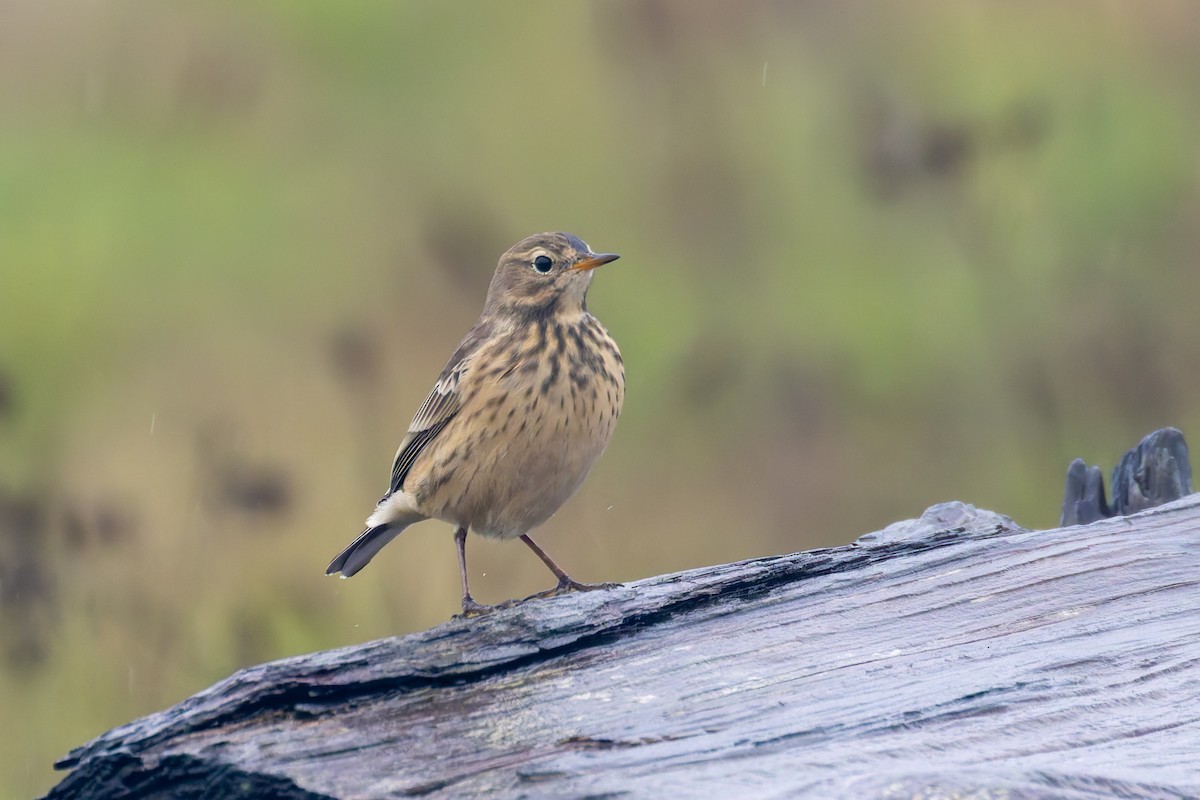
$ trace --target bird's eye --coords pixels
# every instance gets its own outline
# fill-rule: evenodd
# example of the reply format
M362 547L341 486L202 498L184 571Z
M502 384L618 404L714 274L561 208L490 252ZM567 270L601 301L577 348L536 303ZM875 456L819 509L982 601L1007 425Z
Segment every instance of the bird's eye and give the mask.
M534 259L533 264L534 268L539 272L544 274L551 271L553 264L552 260L547 255L539 255Z

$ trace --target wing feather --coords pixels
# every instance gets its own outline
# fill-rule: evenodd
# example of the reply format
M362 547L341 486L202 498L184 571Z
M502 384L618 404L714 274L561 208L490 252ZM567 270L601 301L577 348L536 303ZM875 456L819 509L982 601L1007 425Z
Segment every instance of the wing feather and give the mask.
M394 459L389 489L385 499L403 487L403 483L417 458L432 441L440 434L459 411L462 405L461 386L471 370L475 357L492 330L482 319L466 336L442 371L429 394L418 410L408 428L407 435L401 443Z

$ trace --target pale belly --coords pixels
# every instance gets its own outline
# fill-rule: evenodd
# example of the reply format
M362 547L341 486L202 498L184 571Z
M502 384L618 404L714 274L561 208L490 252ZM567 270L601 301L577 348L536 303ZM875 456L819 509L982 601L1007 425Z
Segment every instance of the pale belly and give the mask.
M569 343L556 371L551 358L541 360L536 369L515 370L490 385L483 381L444 433L458 427L455 436L440 436L414 465L414 476L406 484L421 513L490 537L515 538L546 522L578 489L612 438L624 395L624 375L617 351L604 352L600 369L586 369L572 355Z

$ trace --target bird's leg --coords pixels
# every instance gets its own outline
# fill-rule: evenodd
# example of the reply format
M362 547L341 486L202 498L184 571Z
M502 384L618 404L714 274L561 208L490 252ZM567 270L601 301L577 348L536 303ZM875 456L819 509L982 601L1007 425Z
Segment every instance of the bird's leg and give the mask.
M527 535L523 534L520 538L543 562L558 579L558 583L554 588L531 595L528 599L555 596L575 591L590 591L604 589L615 588L621 585L614 583L602 583L590 584L578 582L573 579L563 570Z
M457 527L455 534L455 541L457 550L462 592L462 614L455 616L463 618L481 615L494 609L492 607L477 603L470 595L466 563L465 546L467 531L467 527Z

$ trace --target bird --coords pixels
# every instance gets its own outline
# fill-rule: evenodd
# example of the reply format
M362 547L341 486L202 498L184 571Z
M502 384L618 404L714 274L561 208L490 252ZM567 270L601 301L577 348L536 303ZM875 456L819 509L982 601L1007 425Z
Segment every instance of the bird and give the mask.
M481 315L453 353L412 420L394 458L388 490L366 521L366 529L331 561L325 573L347 578L359 572L385 545L414 523L433 518L453 525L462 594L462 617L475 616L496 608L478 603L470 593L465 551L467 532L508 541L519 537L558 578L555 587L525 599L618 586L574 581L528 534L545 522L577 491L610 442L625 399L625 370L619 347L602 324L587 309L587 293L596 268L619 259L616 253L597 253L576 236L558 231L527 236L502 254L493 275Z

